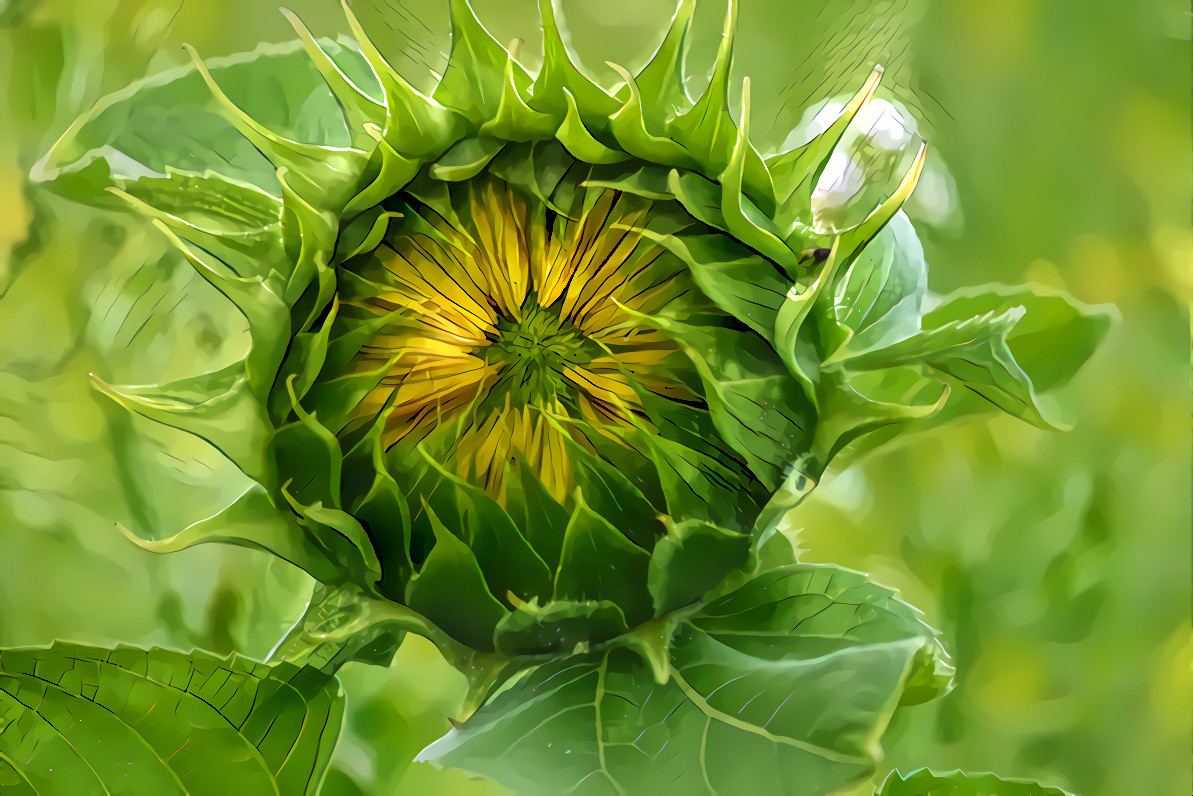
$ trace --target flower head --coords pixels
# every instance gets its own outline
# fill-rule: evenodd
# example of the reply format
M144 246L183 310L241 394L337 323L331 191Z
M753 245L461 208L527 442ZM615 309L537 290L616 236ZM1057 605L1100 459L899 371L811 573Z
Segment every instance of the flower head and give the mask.
M697 603L746 560L837 455L937 414L955 383L1011 413L1045 424L1029 381L1007 348L1022 310L1009 300L947 302L926 317L923 252L900 206L914 188L925 159L922 147L896 189L855 226L823 234L814 227L810 196L841 134L877 89L880 68L817 136L799 148L768 152L751 141L749 81L742 86L740 120L729 112L736 3L730 1L721 46L706 90L693 99L685 87L683 61L693 2L682 0L658 50L642 70L611 90L586 77L564 44L550 0L542 0L544 64L534 76L481 26L465 0L452 0L452 55L435 90L424 96L389 66L348 11L359 47L317 41L294 19L301 42L154 78L104 103L71 129L34 173L87 202L117 195L156 222L193 264L247 319L253 342L243 359L218 371L162 386L98 386L136 412L206 439L247 477L245 492L220 511L170 537L142 528L142 544L160 551L220 540L266 549L302 567L328 586L349 584L373 599L403 603L472 649L512 655L553 653L605 641ZM173 139L183 129L205 131L202 143ZM283 533L264 521L280 514L289 524Z
M415 446L437 431L448 438L446 457L455 471L504 504L506 474L518 460L535 472L553 498L563 503L575 485L570 450L575 445L595 454L598 434L620 443L618 432L651 424L638 389L662 400L698 407L700 400L684 383L692 374L675 342L641 317L695 308L692 281L681 261L641 232L653 222L650 201L612 189L578 189L567 211L555 210L494 178L452 186L439 201L406 196L393 204L398 214L380 248L358 268L345 268L341 283L363 317L385 319L375 338L361 348L355 367L384 374L362 402L350 428L362 426L384 413L383 446Z

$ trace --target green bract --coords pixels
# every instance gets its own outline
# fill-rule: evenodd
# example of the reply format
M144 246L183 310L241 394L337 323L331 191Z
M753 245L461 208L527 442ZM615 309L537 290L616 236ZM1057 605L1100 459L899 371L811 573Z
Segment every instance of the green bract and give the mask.
M740 121L729 112L736 4L731 2L711 80L696 99L684 89L685 42L694 3L681 1L667 36L644 68L611 91L585 76L564 44L550 0L540 1L545 39L543 67L533 75L482 27L465 0L453 0L451 58L435 90L425 96L390 68L349 13L358 46L316 40L294 19L302 45L274 46L151 78L108 100L76 124L34 171L69 195L92 202L118 197L150 218L247 320L252 343L243 358L218 371L155 387L96 384L127 408L208 441L251 480L238 499L172 535L154 527L129 531L144 547L164 552L216 540L265 549L305 569L321 583L307 614L277 653L331 664L351 658L385 662L403 630L426 633L473 679L475 707L511 672L578 653L593 675L567 695L591 704L585 688L629 671L632 648L676 704L749 657L759 687L773 696L788 676L830 677L742 641L720 643L712 629L726 600L764 614L773 594L756 586L775 566L798 567L777 528L835 458L941 419L997 408L1043 426L1052 424L1034 391L1066 382L1096 344L1106 321L1064 296L1013 288L929 298L922 249L900 206L914 188L924 161L923 148L897 189L859 225L832 237L813 232L809 196L839 137L879 84L879 68L828 130L798 149L773 153L751 142L749 81L742 87ZM823 783L842 788L873 770L874 742L897 702L927 699L947 686L947 671L931 632L892 597L865 593L894 617L864 645L845 640L850 621L834 624L829 645L770 627L808 659L835 651L881 682L881 690L843 708L856 724L831 744L792 717L790 733L810 748ZM803 572L772 570L819 600L834 603L833 586L788 579ZM506 690L483 720L501 723L516 690ZM465 739L452 754L472 754Z

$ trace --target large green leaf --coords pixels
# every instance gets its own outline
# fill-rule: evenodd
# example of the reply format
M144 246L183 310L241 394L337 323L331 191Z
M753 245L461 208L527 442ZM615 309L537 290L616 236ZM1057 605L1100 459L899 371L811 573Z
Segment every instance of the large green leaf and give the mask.
M904 775L897 771L892 772L884 783L878 796L1073 796L1066 791L1053 787L1046 787L1036 782L1017 779L1003 779L991 773L970 774L957 771L937 773L925 768Z
M766 573L715 604L693 624L682 624L670 640L670 669L664 683L641 657L621 647L555 661L535 669L494 696L464 724L424 750L418 759L487 776L520 793L611 793L826 794L851 786L873 776L879 752L877 742L894 710L913 688L916 702L942 685L932 664L939 654L930 629L888 591L867 583L861 575L830 567L795 565Z
M207 653L121 647L114 650L59 642L48 648L0 650L0 785L8 785L4 792L73 796L86 793L174 793L315 794L338 734L344 704L337 680L317 670L285 664L272 667L233 655L225 659Z

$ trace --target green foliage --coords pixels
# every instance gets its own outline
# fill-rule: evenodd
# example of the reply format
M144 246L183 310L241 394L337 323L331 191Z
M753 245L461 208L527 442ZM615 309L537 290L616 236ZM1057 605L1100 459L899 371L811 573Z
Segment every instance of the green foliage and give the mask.
M745 466L771 493L776 490L752 556L765 564L762 569L791 562L790 547L782 533L775 533L774 526L791 529L791 519L784 523L777 520L787 508L807 494L807 487L822 479L821 468L831 460L841 466L848 457L910 432L966 415L989 410L989 401L968 389L954 389L946 394L939 379L951 380L961 366L970 381L989 393L990 397L1026 416L1053 419L1048 406L1036 403L1040 391L1062 385L1093 350L1105 330L1108 314L1034 286L1030 288L996 288L993 292L967 289L939 303L923 286L923 259L912 227L898 214L862 250L854 262L837 264L835 276L824 281L825 292L814 307L809 307L808 319L793 327L791 366L773 361L746 363L749 370L745 374L726 370L733 365L733 357L693 357L694 366L705 366L698 375L708 403L717 405L710 417L713 424L701 430L702 434L722 436L742 462L734 462L735 467ZM840 493L825 497L826 503L811 507L812 514L792 515L828 529L816 531L815 551L823 557L827 549L855 566L883 569L878 579L911 587L934 618L941 617L968 665L987 660L973 642L975 625L997 626L999 611L1023 615L1022 601L1009 606L1011 598L1000 599L1008 582L1030 581L1033 588L1048 594L1049 604L1067 621L1052 622L1058 626L1039 635L1063 643L1046 645L1050 661L1066 660L1074 678L1092 669L1077 652L1108 644L1092 616L1106 620L1108 612L1097 608L1108 604L1108 589L1112 587L1088 584L1082 574L1092 552L1095 560L1110 547L1131 559L1132 551L1139 552L1147 544L1138 534L1126 533L1121 511L1093 523L1094 534L1099 527L1112 542L1093 543L1079 532L1073 543L1074 553L1058 554L1046 573L1034 566L1035 561L1046 563L1067 538L1059 521L1051 523L1038 537L1027 534L1051 515L1027 511L1014 517L1023 532L997 531L998 555L989 558L955 553L954 544L959 550L981 545L976 541L989 532L972 513L1001 516L1002 506L1014 506L1026 501L1023 490L1000 480L998 466L963 456L945 456L937 445L913 460L922 467L899 467L904 458L870 460L866 467L882 468L888 462L888 480L905 484L908 472L924 473L916 488L927 490L931 463L946 459L953 463L953 471L974 468L975 476L998 496L998 504L985 504L986 512L973 511L960 500L961 506L953 506L953 516L965 518L950 529L957 538L920 531L922 519L929 514L899 509L881 511L883 532L904 541L904 549L896 550L893 543L887 553L865 558L888 542L877 534L849 549L846 541L839 541L836 548L823 538L844 528L843 539L858 539L851 522L865 514L865 504L855 505L847 522L831 512L825 522L824 508ZM79 274L47 280L42 292L57 295L62 285L91 285L80 289L71 312L88 321L86 338L79 336L73 360L62 359L63 372L94 369L114 384L145 384L160 379L167 370L171 378L191 376L195 371L219 371L237 356L237 346L245 339L227 331L240 328L243 321L232 307L178 267L176 254L166 250L134 222L81 214L78 208L63 210L64 203L54 205L55 211L70 219L89 219L87 222L60 223L56 233L51 226L42 226L42 240L50 244L19 261L28 276L12 295L31 306L45 306L38 301L36 289L29 287L35 272L59 274L78 258L102 265L89 284ZM481 504L474 496L458 497L454 520L443 519L453 514L436 507L434 513L440 525L433 527L428 513L422 520L427 534L411 560L411 536L400 533L381 541L365 531L383 518L419 510L418 502L400 506L394 495L402 497L383 471L367 484L369 498L356 505L333 505L338 493L340 501L351 480L333 478L338 453L325 443L333 407L291 402L290 396L279 390L270 395L270 424L263 424L267 434L274 418L283 417L290 424L283 439L279 432L275 449L305 476L315 477L319 494L296 495L289 489L294 504L287 502L279 483L253 490L241 507L189 532L189 538L214 540L233 536L243 545L251 539L288 560L297 560L324 580L373 583L382 561L382 591L406 600L404 587L390 590L392 583L407 585L428 559L416 554L432 553L440 539L445 547L441 552L462 546L446 536L432 532L447 530L454 536L458 534L479 561L481 577L473 580L481 586L471 606L493 600L503 603L511 583L531 584L543 578L536 572L515 571L505 564L520 557L510 550L492 550L491 539L513 537L484 536L486 523L475 518ZM52 415L63 428L47 427L32 422L26 428L37 428L17 437L16 482L49 486L49 491L33 492L12 505L20 507L19 524L37 517L42 495L58 500L53 489L100 509L99 517L118 517L133 529L131 532L162 550L181 545L187 536L170 539L174 529L184 526L196 517L209 517L212 508L226 504L247 487L239 472L229 472L221 454L205 448L205 443L122 416L119 412L95 409L95 402L77 384L67 390L62 383L25 381L32 372L29 366L57 342L55 331L64 323L54 316L38 317L47 332L37 340L28 340L29 335L7 335L14 349L25 348L20 357L5 356L5 399L50 407L58 396L68 396L75 406L87 408L92 414L103 412L99 427L107 445L107 431L113 429L109 447L101 457L87 452L89 466L74 466L73 478L61 475L72 464L29 457L29 449L43 452L55 450L50 440L59 433L69 435L87 427L88 423L61 422L61 410ZM769 338L781 306L797 311L804 302L788 300L787 292L793 283L829 270L805 263L787 269L773 265L766 254L779 263L789 258L781 249L774 248L775 231L764 222L743 231L742 220L758 217L756 211L768 214L775 210L765 201L765 187L750 200L734 205L716 194L716 181L724 178L701 171L703 183L692 180L692 171L678 166L675 183L667 170L650 173L647 169L620 178L627 187L631 184L650 199L674 203L710 227L700 233L667 240L674 254L685 262L698 286L723 311L739 319L755 337L735 330L715 346L727 351L735 346L749 348L758 338ZM165 176L139 177L135 167L129 173L121 171L129 162L115 155L107 163L92 162L82 173L60 175L58 185L94 188L85 184L87 180L103 180L103 168L110 168L128 196L146 203L141 209L187 219L189 224L179 235L202 237L204 252L230 241L259 254L262 262L281 257L273 241L281 238L282 204L299 205L285 196L272 167L259 156L256 146L247 148L235 127L213 112L216 106L205 89L192 94L212 125L211 141L226 140L238 165L217 163L213 167L224 173L243 167L246 184L230 181L217 174L191 174L162 170ZM541 91L544 106L518 106L517 99L535 96L525 90L526 77L507 59L500 75L478 68L484 77L481 93L489 95L468 113L489 123L484 133L465 137L449 157L446 155L429 167L446 177L467 175L470 169L492 169L502 161L492 136L512 140L546 129L535 113L560 120L556 138L574 155L591 164L626 163L626 155L612 138L603 119L617 110L617 106L569 62L558 57L547 60L547 66L535 81L563 83L579 100L553 89ZM999 762L1006 771L1063 771L1069 782L1085 782L1088 792L1100 792L1095 784L1116 776L1105 773L1107 737L1094 737L1092 723L1070 716L1043 723L1053 728L1025 733L1013 722L1000 732L970 715L986 712L973 704L951 698L939 709L943 719L909 742L898 733L900 720L908 720L904 712L896 714L896 730L883 743L898 749L899 761L930 761L935 765L943 758L947 767L970 765L971 761L954 757L962 754L953 742L963 727L973 760L984 766L987 759ZM275 639L280 626L273 626L295 611L293 600L259 595L260 589L250 591L245 584L259 584L262 559L242 555L243 551L191 551L182 555L178 569L153 587L152 595L161 595L162 616L170 615L166 607L179 594L187 595L186 619L153 632L201 640L202 646L212 647L218 641L221 650L238 641L242 649L259 643L264 638ZM614 601L547 600L518 602L534 589L516 593L519 598L502 605L500 617L493 628L487 618L476 645L487 648L490 628L498 656L518 659L520 656L541 664L544 655L585 648L604 650L594 653L634 670L635 687L650 687L658 679L660 654L626 620L626 611ZM664 522L653 532L656 540L645 575L649 607L641 589L631 589L633 596L617 596L618 602L639 612L634 619L649 616L646 626L677 609L698 607L706 599L718 599L705 585L716 581L716 565L723 554L728 569L740 568L743 535L707 524L701 525L707 532L692 536L666 529ZM307 636L296 651L296 658L309 658L313 664L334 667L350 658L385 664L406 630L416 629L408 615L381 609L375 596L362 597L357 585L320 587L296 636ZM297 106L284 100L271 107L213 62L212 72L231 98L275 131L281 131L302 142L335 142L360 146L362 122L378 123L378 110L400 117L382 98L348 45L341 50L326 41L321 42L371 95L348 110L347 121L341 126L333 98L325 89L317 74L304 65L306 59L294 50L286 50L293 58L282 72L301 76L299 95L309 88L311 114L302 128L286 118ZM1013 281L1021 278L1014 264L1048 249L1020 231L1045 226L1005 222L1006 208L1036 206L1032 200L1018 201L1004 190L1002 197L992 194L967 205L967 212L980 207L985 217L978 221L979 238L985 231L977 265L966 262L963 268L948 270L950 262L961 262L961 257L941 257L941 251L966 251L966 248L930 236L926 240L934 262L934 286L991 277ZM1107 421L1108 437L1129 429L1139 447L1084 447L1085 463L1075 457L1056 457L1055 474L1023 466L1024 473L1035 472L1039 480L1064 486L1066 473L1079 473L1093 463L1118 459L1118 465L1107 464L1095 487L1099 493L1113 492L1109 485L1127 473L1148 468L1155 451L1163 449L1163 444L1116 414L1113 422ZM403 716L409 715L401 697L389 696L389 711L378 711L394 720L362 725L357 733L345 736L342 749L348 763L337 769L342 783L347 777L345 771L352 770L361 790L375 788L381 792L392 792L397 788L398 773L388 763L379 766L363 763L372 737L390 750L400 742L409 746ZM551 502L528 501L511 515L512 522L488 513L504 531L511 526L523 532L533 526L539 535L526 541L554 572L563 545L563 530L574 516ZM16 550L10 561L53 560L61 563L53 578L70 580L65 546L75 543L74 530L66 526L55 528L53 534L11 534L4 540L5 551ZM187 334L180 332L183 314L174 323L150 310L161 293L168 296L163 308L172 303L169 295L190 293L186 303L181 305L207 315L206 328L220 330L225 335L214 354L201 346L192 346ZM321 346L329 326L310 325L289 339L289 362L280 368L296 377L296 392L300 395L316 379ZM188 398L218 389L223 401L208 406L205 411L234 407L239 416L229 413L213 419L229 428L231 424L241 431L243 417L256 423L260 418L249 403L237 403L235 366L207 382L186 384L195 391ZM201 614L206 582L198 582L185 569L198 553L205 562L252 561L255 568L231 569L219 576L220 594L238 595L231 602L212 600L209 615ZM939 358L938 334L941 329L971 331L972 318L1003 319L1004 324L975 339L960 362ZM267 349L281 340L263 340L258 347L259 327L274 322L280 327L300 316L313 316L311 297L301 298L289 318L261 313L254 325L254 346L258 354L258 370L252 378L262 380L274 378ZM49 618L63 599L60 595L46 594L43 605L27 618L5 619L6 638L18 640L36 626L40 632L63 627L62 620ZM731 117L712 113L707 162L732 166L737 131ZM104 534L96 533L84 543L104 565L109 581L121 581L121 589L144 589L143 583L125 584L121 574L105 564L109 559L124 562L122 565L139 571L144 565L133 554L97 541ZM662 140L659 128L649 119L653 97L663 95L671 81L665 79L639 79L645 131ZM275 465L269 461L251 462L256 445L251 435L221 443L221 448L255 472L264 472ZM153 334L172 352L170 364L156 366L148 358L137 360L136 346L128 354L120 350L129 341L144 343ZM1079 200L1036 215L1041 218L1057 217L1060 225L1050 231L1053 249L1075 235L1071 224L1065 227L1065 218L1071 221L1072 207L1084 206ZM786 472L788 449L784 447L783 434L801 436L800 445L812 447L814 458L803 462L808 473ZM458 124L450 114L428 119L421 125L428 153ZM1127 573L1128 567L1102 573L1104 582L1113 579L1114 587L1131 593L1131 605L1160 587L1151 583L1145 590L1130 586L1133 576ZM151 402L177 409L177 395L120 388L126 401L150 398L139 403L140 408ZM939 658L926 661L916 669L925 697L938 693ZM778 394L784 411L775 410L761 423L751 415L749 389L771 401ZM114 637L132 637L149 631L133 619L101 619ZM1093 302L1117 298L1112 290L1091 290L1076 265L1069 266L1071 283L1083 286L1080 295ZM1158 332L1143 332L1132 350L1141 361L1164 347ZM767 31L756 23L740 40L751 42L744 63L757 66L765 47L753 48L754 39L765 40ZM740 167L743 185L761 185L760 173L748 147L743 148ZM996 426L1002 440L1012 440L1019 449L1030 451L1037 446L1037 439L1024 430L1007 433L1008 425ZM158 477L170 455L181 454L184 485L180 490L166 476ZM232 291L238 284L228 279L219 262L204 260L197 273L215 273L217 282ZM1147 633L1161 627L1171 612L1142 610L1138 627L1147 626ZM355 232L341 228L337 250L365 247L365 229L353 240ZM961 444L991 444L981 432L950 430L947 440L960 440ZM422 729L443 726L446 712L462 717L452 706L439 707L433 718L418 717ZM1078 744L1048 740L1063 734L1063 727L1080 722L1080 733L1071 734L1074 739L1081 737L1087 750L1076 751ZM1141 285L1159 284L1163 275L1145 265L1130 273ZM1147 313L1156 317L1156 328L1163 326L1161 320L1177 312L1154 296ZM1121 378L1108 376L1104 367L1099 389L1108 395L1122 395ZM108 314L97 301L97 286L109 285L112 293L118 294ZM670 331L694 351L705 341L676 325ZM97 132L96 146L108 146L120 130L118 115L105 132ZM1155 695L1141 692L1122 702L1121 712L1135 710ZM390 175L379 183L395 180L405 167L398 158L389 158L382 168ZM748 247L726 247L723 231L732 224ZM474 38L468 48L501 61L505 56ZM71 513L72 523L80 527L100 524L93 514ZM1100 498L1095 515L1125 503L1114 496ZM1136 499L1148 511L1126 513L1150 517L1164 501ZM126 240L113 246L111 238L104 237L103 246L94 242L114 228L128 236ZM832 134L806 151L821 151L812 163L828 155ZM1151 385L1145 368L1125 368L1135 382ZM718 61L713 82L727 80L730 69L726 61ZM612 501L598 508L596 500L588 500L595 515L609 519ZM75 579L80 583L99 580L97 569L89 566L77 570L87 575ZM436 606L452 595L441 585L427 602ZM1156 119L1146 113L1123 113L1121 119L1148 118L1161 130L1164 118ZM334 83L335 71L316 58L316 71ZM26 592L17 584L22 573L9 580L6 595L22 595ZM1013 673L1031 670L1032 655L1007 668ZM1161 669L1152 688L1167 693L1171 686ZM18 313L9 300L5 320L19 330ZM935 608L925 595L938 592L947 595L943 607ZM988 174L974 183L985 189L1002 190ZM614 529L625 534L641 532L633 523L613 523ZM924 719L925 713L911 713L921 725L936 722L936 707L929 708L931 718ZM919 701L910 682L904 688L903 701L908 705ZM656 665L649 669L621 646L633 648ZM403 780L400 788L419 790L417 772ZM143 139L166 142L169 137L157 134L151 124ZM78 111L67 109L55 129L57 134ZM668 152L664 143L649 141L640 146L652 146L669 158L675 151ZM983 157L992 163L1014 165L1015 157ZM711 90L700 100L706 108L721 96ZM772 106L757 102L755 115L771 115ZM101 483L109 473L119 474L120 488L113 488L110 482ZM1153 496L1158 494L1154 477L1140 489ZM685 123L688 130L696 130L700 115L691 114ZM566 56L570 53L561 40L546 43ZM743 19L750 19L765 3L743 9ZM949 160L959 175L973 164ZM1026 308L1025 314L1013 325L1007 313ZM352 471L353 463L344 459L343 472L359 477L359 469ZM152 600L139 600L137 610L152 611ZM231 269L233 275L259 277L259 272ZM1181 599L1154 599L1155 604L1185 604ZM1030 499L1043 509L1052 503L1037 495ZM788 42L799 37L798 31L783 39L784 53L789 53ZM251 284L239 297L261 296ZM1147 755L1156 756L1156 751L1137 752L1131 760L1147 759ZM959 13L950 24L960 26L970 12ZM874 301L871 290L880 282L886 287ZM252 618L227 605L251 607ZM522 485L525 492L539 497L534 483ZM988 664L971 683L990 677ZM690 141L703 138L708 132L687 132ZM83 361L102 350L104 355L120 352L118 356L99 356L94 361ZM96 153L78 152L80 162L92 159ZM193 334L198 341L210 341L210 332ZM205 475L204 467L215 466L219 477ZM1147 526L1157 529L1157 537L1163 525L1163 517ZM200 86L194 72L186 69L192 86ZM1116 693L1127 688L1127 678L1119 678ZM592 114L591 108L604 104L607 113ZM369 224L389 224L366 213ZM1152 407L1149 403L1138 415L1152 417ZM1172 657L1172 642L1163 646L1163 655ZM67 47L68 52L93 52L89 48ZM1048 278L1048 272L1036 270L1031 278ZM943 585L935 580L940 570L947 572ZM636 125L619 122L619 130L628 131ZM285 53L264 53L260 58L283 57ZM160 125L152 113L138 116ZM451 656L451 640L439 644ZM404 112L422 113L418 105L407 107ZM408 154L418 150L416 142L408 142ZM143 65L129 67L135 75L143 72ZM504 89L505 79L516 87L511 93ZM5 427L5 443L16 434ZM1171 284L1146 290L1175 290ZM688 37L694 47L700 42L695 33ZM11 96L36 90L25 86ZM621 642L609 648L604 644L620 637ZM1160 736L1164 730L1156 728L1146 734ZM903 562L915 574L903 575ZM683 516L676 516L677 527L684 527ZM1024 29L1031 30L1030 24L1042 24L1041 20L1025 23ZM1069 356L1056 356L1057 350L1071 351ZM805 439L801 430L816 427ZM603 584L588 583L586 588L599 589ZM1030 152L1035 145L1030 140L1023 145ZM1115 217L1131 217L1130 208ZM661 626L669 637L671 630L665 621ZM985 757L986 742L995 750ZM373 11L358 8L362 18ZM1015 459L1018 464L1027 461L1027 454ZM416 630L434 635L436 628ZM22 437L43 439L28 444ZM69 631L58 630L54 635L69 636ZM999 680L999 688L1006 688L1007 678ZM99 599L77 601L98 605ZM442 730L426 731L428 739ZM671 56L664 53L660 60L664 64ZM105 635L100 627L88 632ZM1135 677L1148 677L1142 668ZM70 242L80 230L77 245ZM781 9L796 16L799 10ZM1128 291L1144 291L1145 287L1129 288ZM1133 630L1138 626L1128 622L1126 629ZM915 578L925 578L926 589ZM177 413L162 416L177 420ZM43 38L25 37L30 43ZM687 205L674 198L683 195ZM242 445L244 450L235 450L232 444ZM1118 776L1120 793L1124 776ZM164 223L175 223L170 218L161 218ZM135 340L141 329L145 330L139 341ZM1091 758L1102 760L1102 769ZM756 90L755 97L769 96ZM386 35L378 25L378 37ZM947 136L942 136L942 145L947 146ZM524 516L543 519L524 521ZM475 664L477 658L462 656ZM191 324L188 332L201 327ZM999 108L1016 103L999 103ZM114 145L119 152L125 144ZM975 48L974 59L982 50Z
M876 769L879 738L897 705L939 697L950 685L950 670L931 631L909 607L859 574L833 567L796 564L764 572L731 593L705 606L669 638L667 676L653 678L645 660L619 647L544 664L499 691L462 725L423 751L419 759L491 777L519 793L637 793L677 787L688 793L740 794L759 792L818 794L838 791L870 778Z
M632 627L696 598L732 567L649 564L661 535L655 515L715 524L731 535L765 531L780 515L762 508L776 500L787 511L807 493L786 488L792 479L814 484L839 452L874 432L915 421L924 426L949 402L939 380L1025 419L1044 423L1031 380L1015 361L1007 340L1032 303L924 327L925 267L915 232L898 211L921 176L923 149L894 193L857 226L829 240L776 208L819 173L842 128L833 126L810 146L765 160L749 139L749 90L739 123L730 116L727 83L737 9L731 4L709 87L693 101L679 78L688 13L682 9L649 65L611 95L576 71L563 41L551 42L537 80L479 24L466 2L453 5L453 55L432 96L422 96L387 64L350 16L361 50L315 40L294 20L304 48L264 46L258 52L162 74L106 99L60 140L33 173L52 188L81 201L107 203L114 192L161 227L201 275L234 304L248 322L252 343L241 362L157 387L97 385L137 414L206 440L253 482L222 509L174 534L134 527L129 535L159 553L214 540L268 550L330 585L346 584L411 606L480 654L492 651L495 627L523 601L613 602ZM631 379L641 408L626 430L574 417L537 419L541 433L559 435L580 489L553 495L569 518L565 527L519 527L512 517L532 518L538 486L501 490L499 506L475 488L510 466L456 476L447 469L460 433L451 421L438 422L412 452L388 442L389 406L359 422L360 408L390 371L359 365L363 350L417 321L405 310L377 318L359 308L399 290L372 251L397 234L435 241L451 262L452 235L482 242L505 217L474 214L491 196L494 177L540 201L522 233L533 247L538 224L558 238L597 207L609 187L644 197L627 203L622 227L664 248L643 279L675 281L685 302L628 316L664 334L689 360L690 376L666 359L666 372L695 392L694 403L669 400ZM1059 358L1079 362L1106 326L1091 310L1070 305L1066 339L1050 337L1050 318L1030 320L1034 337L1080 348ZM506 395L540 413L565 378L551 375L541 388ZM158 145L180 117L212 143L200 155L197 137ZM467 291L448 277L437 299L467 309ZM872 97L878 72L844 112L849 117ZM254 530L273 506L284 520L265 535ZM583 354L542 360L584 366L596 350ZM497 412L500 400L477 393L477 411ZM280 92L254 92L248 76L282 86ZM801 253L819 243L830 250L824 262ZM596 164L575 159L602 140ZM489 284L495 307L514 300ZM485 357L488 366L508 368L508 358ZM544 470L543 486L562 477ZM578 95L606 97L577 105Z
M883 785L878 796L979 796L1072 796L1067 791L1024 780L1004 779L991 774L968 774L957 771L937 773L928 769L923 769L904 775L893 771Z
M206 653L120 647L112 650L59 642L46 649L17 648L0 650L0 782L8 793L65 794L104 792L179 794L229 790L248 794L316 794L339 730L344 701L337 681L320 671L283 664L272 668L232 654L224 660Z

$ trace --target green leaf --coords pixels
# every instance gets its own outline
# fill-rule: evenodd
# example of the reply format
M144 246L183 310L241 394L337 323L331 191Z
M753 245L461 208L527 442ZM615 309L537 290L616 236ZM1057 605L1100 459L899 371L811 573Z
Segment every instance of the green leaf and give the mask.
M44 794L121 793L173 794L231 792L242 794L314 794L317 789L337 736L344 702L337 680L317 670L285 664L272 667L233 655L224 660L208 653L122 647L112 650L58 642L47 649L0 649L0 785L24 781L27 791Z
M988 285L963 289L944 297L938 306L924 315L924 326L930 328L980 315L1004 313L1015 307L1024 307L1024 316L1008 331L1007 344L1017 363L1030 377L1037 390L1047 390L1064 385L1091 356L1117 317L1117 310L1111 305L1090 306L1054 289L1039 285Z
M948 323L929 329L885 348L865 353L846 361L845 366L854 370L920 365L943 378L947 383L970 390L1003 411L1044 428L1058 428L1061 424L1048 418L1031 381L1017 363L1008 345L1008 335L1025 313L1023 307L1013 307L1000 314L989 314Z
M925 663L936 655L932 632L909 607L858 574L828 566L794 565L763 574L705 610L694 624L678 626L670 644L669 678L659 684L651 667L638 654L621 647L555 661L535 669L483 704L464 724L424 750L417 759L490 777L521 794L577 793L817 794L836 792L869 779L876 768L879 738L911 682L922 689Z
M855 648L833 657L809 660L768 661L743 655L690 628L676 635L671 680L660 686L640 656L621 648L541 666L484 705L462 726L423 750L416 759L487 776L521 794L682 792L691 794L830 793L873 775L877 739L894 707L894 698L917 644L913 642ZM840 686L842 682L865 684L864 688Z
M705 606L691 622L711 637L748 655L774 660L828 656L853 647L915 638L934 639L935 631L921 620L919 610L898 599L894 592L869 581L864 574L831 565L811 564L791 564L762 572L739 589ZM951 688L953 671L942 648L935 641L922 645L928 654L920 657L908 678L917 683L917 688L902 696L902 704L916 704L941 696Z
M1073 796L1068 792L1056 787L1047 787L1033 781L1017 779L1003 779L991 773L970 774L956 771L938 773L925 768L906 775L894 770L885 781L878 796Z

